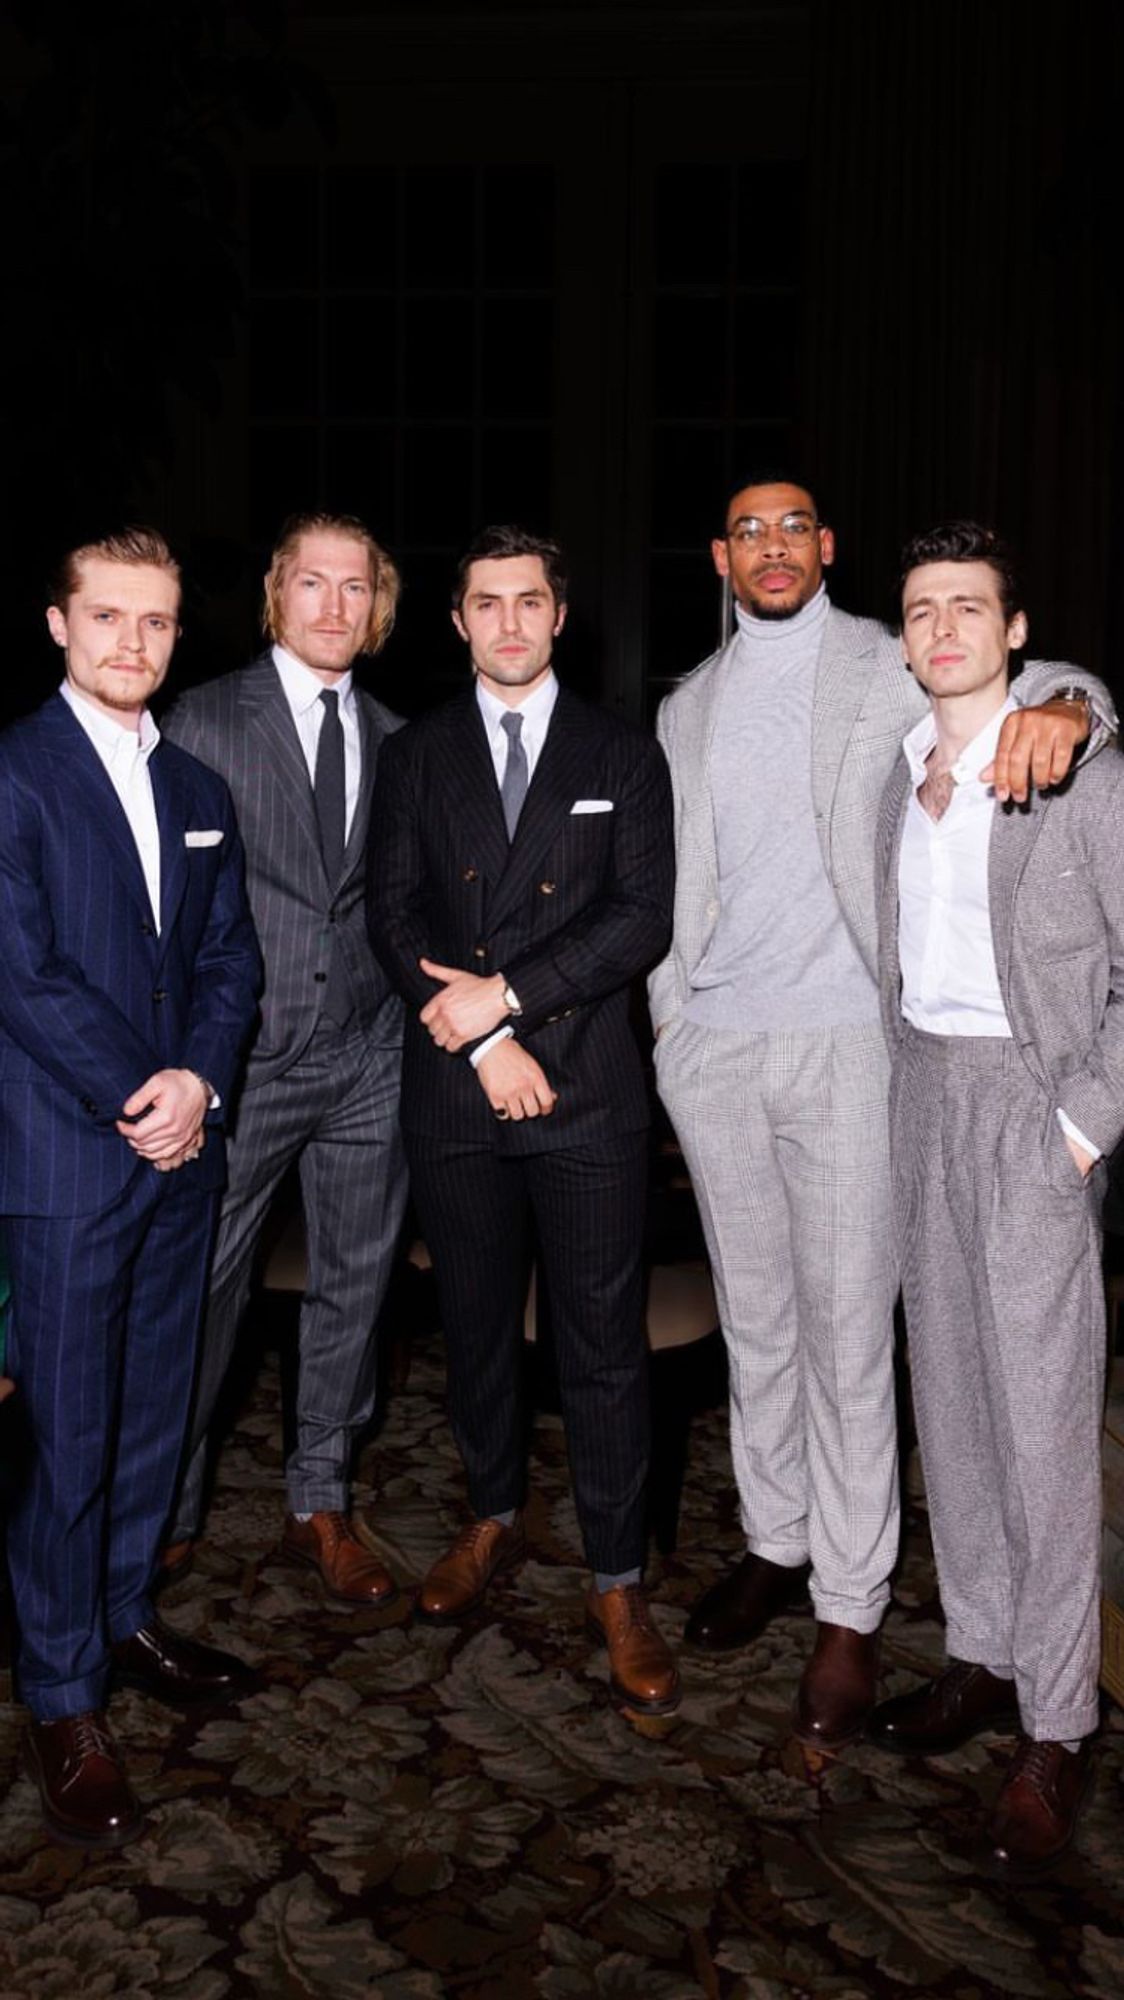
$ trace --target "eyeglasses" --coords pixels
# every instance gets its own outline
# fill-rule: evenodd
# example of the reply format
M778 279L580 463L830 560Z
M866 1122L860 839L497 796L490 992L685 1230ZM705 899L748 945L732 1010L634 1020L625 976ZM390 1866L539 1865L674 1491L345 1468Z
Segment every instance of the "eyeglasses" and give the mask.
M768 521L753 515L740 520L727 532L726 539L742 543L745 547L752 547L763 541L770 533L778 532L784 540L797 544L806 543L820 524L815 517L803 512L790 512L776 520Z

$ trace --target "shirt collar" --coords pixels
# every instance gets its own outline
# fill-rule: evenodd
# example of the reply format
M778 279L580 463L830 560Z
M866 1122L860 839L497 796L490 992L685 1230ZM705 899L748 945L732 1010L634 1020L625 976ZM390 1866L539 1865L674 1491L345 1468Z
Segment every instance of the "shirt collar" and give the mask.
M950 774L955 784L961 785L978 778L980 773L993 760L1003 720L1019 706L1013 694L1008 694L1006 701L964 750L951 768ZM915 788L922 783L926 775L927 761L936 744L937 737L932 707L905 736L903 746Z
M483 686L478 675L476 681L476 697L488 734L492 736L499 734L503 716L516 711L524 718L524 735L528 725L545 733L559 690L557 679L551 670L542 685L520 703L515 705L504 703Z
M106 761L123 759L127 762L138 755L146 764L160 741L160 732L147 706L142 712L138 731L116 721L98 708L65 678L58 690L84 731Z
M303 715L317 703L321 695L330 687L338 693L340 710L350 710L354 703L353 673L350 667L336 682L325 683L302 662L282 645L276 643L272 648L272 658L289 705L295 715Z

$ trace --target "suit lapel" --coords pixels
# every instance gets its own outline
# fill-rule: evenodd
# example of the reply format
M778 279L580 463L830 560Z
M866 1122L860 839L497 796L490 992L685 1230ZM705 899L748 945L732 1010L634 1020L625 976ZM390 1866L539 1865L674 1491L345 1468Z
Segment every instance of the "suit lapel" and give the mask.
M324 879L319 833L308 770L289 706L273 661L266 657L261 662L260 674L248 669L240 694L241 705L247 709L250 733L259 748L264 771L283 796L286 809L303 834L311 865Z
M67 788L73 807L84 814L111 855L122 881L144 917L151 923L152 909L140 857L128 819L112 783L90 740L62 697L57 697L57 709L43 710L48 752L64 758L67 768Z
M582 705L564 689L560 688L542 749L525 800L502 877L486 909L489 928L498 926L522 897L564 819L587 781L590 738ZM490 766L491 789L498 805L500 795Z
M829 610L827 626L817 667L812 720L812 786L813 808L821 828L828 828L840 767L867 688L874 657L873 646L854 643L855 628Z
M160 839L160 951L164 951L173 932L187 881L187 861L185 839L191 816L191 806L189 796L178 775L158 747L150 761L149 769Z
M456 830L456 851L466 864L478 869L486 894L495 890L509 863L509 845L490 747L473 687L452 702L442 718L446 726L442 750L444 797L436 806Z
M879 962L884 1006L889 1020L900 1019L899 918L899 863L906 819L912 788L909 766L903 757L895 768L893 793L889 794L884 809L890 816L890 834L882 858L882 872L879 884L878 932L880 941Z
M1001 993L1006 1007L1009 992L1014 910L1019 883L1045 821L1050 802L1035 791L1025 806L997 804L994 809L988 849L988 888L992 938Z

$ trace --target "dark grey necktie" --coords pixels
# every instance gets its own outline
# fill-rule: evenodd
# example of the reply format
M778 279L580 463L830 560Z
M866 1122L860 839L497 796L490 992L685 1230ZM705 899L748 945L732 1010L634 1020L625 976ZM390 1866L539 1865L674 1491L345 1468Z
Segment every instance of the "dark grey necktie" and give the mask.
M328 878L334 882L342 869L345 841L346 802L344 738L338 710L338 691L328 688L319 697L324 711L317 744L313 790L323 859Z
M508 738L507 756L501 786L501 798L509 840L513 839L529 784L527 756L521 738L523 719L520 713L506 713L501 720L501 726Z

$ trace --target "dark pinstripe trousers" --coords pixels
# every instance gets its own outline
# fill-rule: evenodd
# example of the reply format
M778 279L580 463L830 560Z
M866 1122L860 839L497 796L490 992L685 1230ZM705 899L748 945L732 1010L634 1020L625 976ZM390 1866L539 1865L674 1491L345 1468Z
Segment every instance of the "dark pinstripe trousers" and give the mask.
M218 1194L188 1190L177 1174L164 1176L143 1165L112 1206L78 1218L20 1217L4 1225L14 1297L9 1352L33 1437L29 1471L12 1504L7 1551L19 1626L19 1694L37 1720L55 1720L103 1705L110 1642L128 1637L151 1616L150 1586L160 1539L170 1512L186 1424Z
M351 1459L358 1434L370 1420L375 1400L376 1322L390 1274L406 1199L405 1168L397 1119L401 1050L373 1044L360 1030L341 1030L324 1020L301 1057L278 1077L243 1092L227 1147L229 1177L218 1230L184 1481L176 1509L173 1542L198 1535L201 1524L208 1435L250 1290L254 1262L267 1209L286 1171L298 1163L308 1246L308 1276L300 1317L296 1444L286 1466L287 1499L292 1512L343 1511L349 1504Z
M532 1248L537 1244L548 1293L575 1504L588 1562L593 1570L615 1575L643 1565L649 1438L647 1355L643 1324L642 1240L647 1178L647 1135L640 1133L530 1155L502 1157L489 1147L454 1146L407 1133L412 1190L435 1269L447 1347L450 1422L466 1468L470 1503L478 1517L522 1506L527 1478L519 1384L525 1298Z

